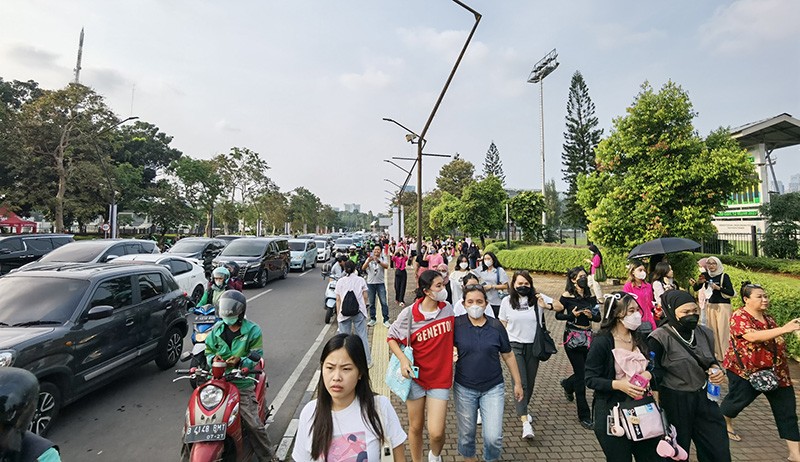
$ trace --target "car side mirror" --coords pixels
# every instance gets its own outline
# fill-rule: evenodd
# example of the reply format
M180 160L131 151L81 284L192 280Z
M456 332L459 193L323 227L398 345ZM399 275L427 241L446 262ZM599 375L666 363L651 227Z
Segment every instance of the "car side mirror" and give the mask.
M112 316L114 308L108 305L100 305L92 308L88 311L87 316L89 320L97 320L106 318Z
M108 255L105 259L105 262L108 262L113 260L119 257L117 256L119 255L115 255L111 254L112 255Z

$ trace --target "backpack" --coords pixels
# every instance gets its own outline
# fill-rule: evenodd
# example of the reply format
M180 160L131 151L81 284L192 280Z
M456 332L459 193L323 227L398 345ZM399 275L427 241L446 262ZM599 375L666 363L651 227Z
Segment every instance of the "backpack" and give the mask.
M354 292L350 289L346 294L342 302L341 309L341 314L344 316L353 316L359 313L359 304Z

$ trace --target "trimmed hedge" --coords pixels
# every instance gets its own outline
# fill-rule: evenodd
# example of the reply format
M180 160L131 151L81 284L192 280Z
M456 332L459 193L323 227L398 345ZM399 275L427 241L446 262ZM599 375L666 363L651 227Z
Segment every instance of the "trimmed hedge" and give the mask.
M735 263L729 263L724 270L730 277L737 294L731 301L734 310L742 307L742 302L737 292L742 282L748 280L753 283L762 285L770 297L770 313L780 325L800 316L800 284L795 278L760 272L755 272L735 267ZM591 256L587 249L550 246L525 246L514 250L500 250L497 255L502 266L507 269L525 269L533 271L565 274L568 269L577 266L588 266L585 260ZM686 252L668 255L669 259L680 287L688 287L688 278L697 276L697 261L700 255ZM627 276L625 266L628 262L624 255L604 254L604 263L608 277L625 280ZM794 335L786 335L785 338L789 355L796 359L800 359L800 339Z
M800 261L796 260L780 259L765 257L737 256L733 255L715 255L721 260L724 265L729 265L746 270L756 270L800 276ZM698 259L714 254L692 253Z

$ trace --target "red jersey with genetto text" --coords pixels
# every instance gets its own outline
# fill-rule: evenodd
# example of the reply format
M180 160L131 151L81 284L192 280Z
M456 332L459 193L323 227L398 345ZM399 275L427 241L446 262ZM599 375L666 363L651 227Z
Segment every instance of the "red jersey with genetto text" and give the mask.
M419 379L414 380L425 389L451 389L453 376L454 316L452 305L446 302L438 302L440 311L434 319L426 320L419 308L422 299L418 299L410 306L403 309L389 330L387 340L394 340L402 345L406 344L409 322L408 317L410 312L412 316L411 329L411 346L413 350L414 365L419 367Z

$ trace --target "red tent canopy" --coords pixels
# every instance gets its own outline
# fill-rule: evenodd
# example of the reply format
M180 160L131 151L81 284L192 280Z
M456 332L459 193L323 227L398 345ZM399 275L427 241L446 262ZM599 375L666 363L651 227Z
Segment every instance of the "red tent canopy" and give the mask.
M16 235L22 233L24 228L30 228L34 234L37 230L37 223L35 222L21 219L18 215L4 207L0 207L0 228L11 228Z

